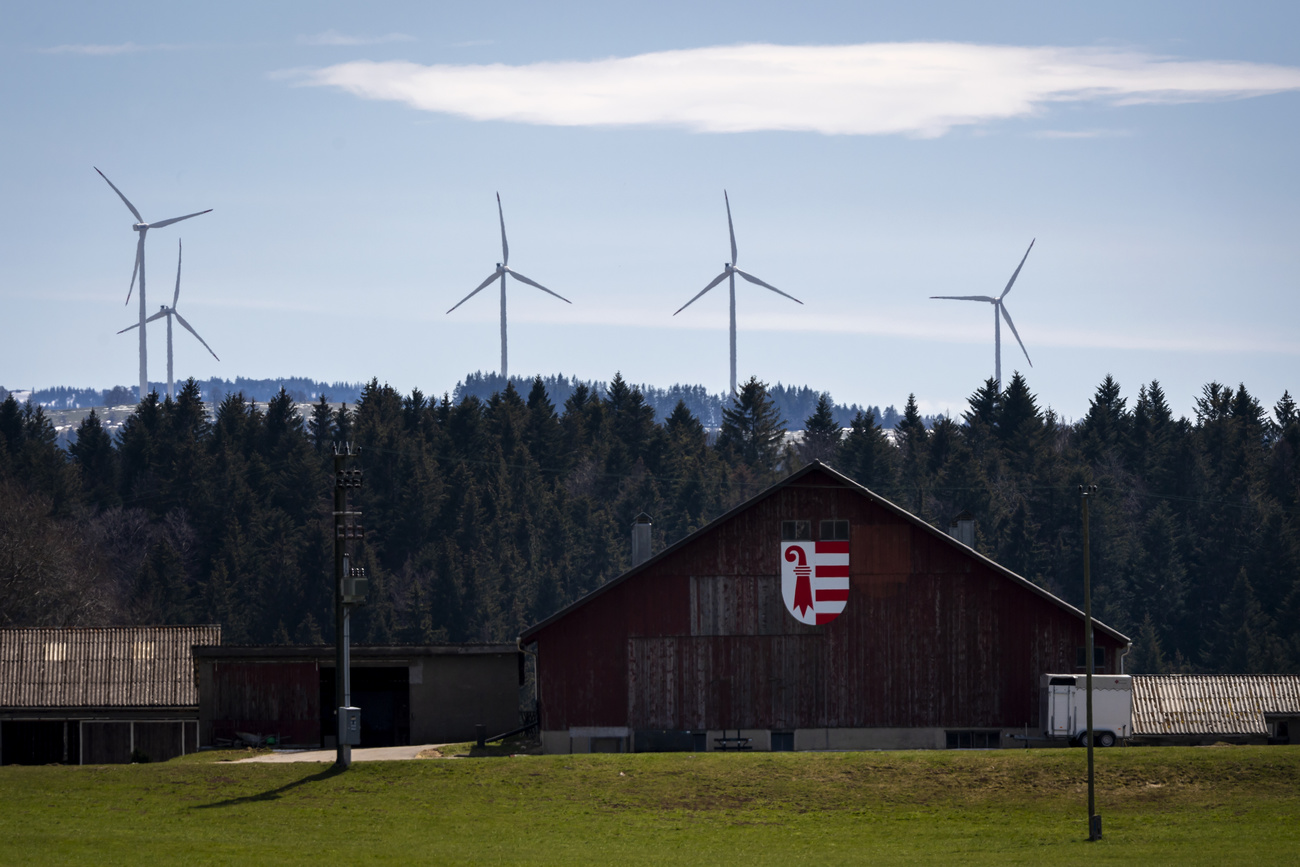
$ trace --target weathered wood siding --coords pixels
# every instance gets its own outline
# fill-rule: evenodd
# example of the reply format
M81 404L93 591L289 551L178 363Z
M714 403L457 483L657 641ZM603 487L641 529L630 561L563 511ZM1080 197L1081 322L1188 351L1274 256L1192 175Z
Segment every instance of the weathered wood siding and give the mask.
M829 473L814 470L710 528L644 570L594 596L537 632L542 729L559 730L572 726L626 726L635 729L862 727L1036 727L1040 673L1074 671L1083 631L1082 616L879 503ZM779 552L781 520L810 520L815 538L821 520L850 520L850 600L844 613L826 626L803 626L786 612L780 590ZM1123 643L1104 631L1096 632L1097 645L1106 648L1107 670L1114 671Z
M236 732L281 736L287 742L299 744L321 743L320 677L318 664L314 661L298 662L219 662L203 664L203 676L211 678L212 687L202 691L200 712L202 744L213 745L216 738L234 738Z

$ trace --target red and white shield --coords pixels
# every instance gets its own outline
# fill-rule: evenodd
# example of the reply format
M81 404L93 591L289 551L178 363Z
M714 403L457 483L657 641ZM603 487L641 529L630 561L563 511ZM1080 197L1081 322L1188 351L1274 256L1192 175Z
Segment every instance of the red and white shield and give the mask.
M800 622L812 625L822 625L835 619L845 608L849 593L849 541L783 541L781 547L782 593L786 609Z

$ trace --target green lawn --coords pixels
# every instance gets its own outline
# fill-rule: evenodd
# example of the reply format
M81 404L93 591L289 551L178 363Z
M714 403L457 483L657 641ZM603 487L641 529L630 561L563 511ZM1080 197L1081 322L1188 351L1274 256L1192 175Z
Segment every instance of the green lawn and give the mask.
M322 863L365 862L594 864L1079 863L1148 864L1296 863L1300 856L1300 747L1117 748L1097 752L1098 805L1105 821L1105 840L1086 842L1084 751L1074 750L972 752L661 754L455 759L356 764L350 772L335 775L324 765L229 764L193 758L148 766L0 767L0 860L4 863Z

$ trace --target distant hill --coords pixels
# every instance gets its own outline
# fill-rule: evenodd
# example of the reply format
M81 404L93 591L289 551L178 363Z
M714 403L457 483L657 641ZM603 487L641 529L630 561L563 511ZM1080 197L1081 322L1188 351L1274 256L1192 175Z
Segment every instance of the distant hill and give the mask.
M637 387L656 412L656 421L662 422L673 410L680 399L706 427L719 427L722 420L722 409L730 402L724 391L711 395L704 386L677 384L664 388L639 383ZM807 386L787 386L778 382L767 390L790 430L802 429L804 420L812 415L821 393ZM505 388L505 382L499 374L478 371L467 376L455 389L453 400L457 403L470 394L484 400ZM607 383L585 380L560 374L542 377L548 397L557 408L561 408L580 383L604 396ZM901 418L901 414L892 404L885 408L835 403L833 411L836 422L848 428L857 412L870 410L883 428L892 429ZM532 387L532 378L510 377L519 394L526 396ZM926 417L926 422L929 427L936 418Z
M43 406L51 416L61 445L66 447L73 432L88 410L94 407L112 434L136 404L136 387L118 386L103 390L62 386L9 391L0 385L0 401L12 391L17 400ZM324 396L332 404L357 402L366 383L360 382L323 382L304 377L254 379L239 377L233 380L214 378L197 381L210 412L230 394L240 393L257 402L267 402L283 388L298 404L312 404ZM679 400L708 428L719 428L728 398L724 392L710 393L704 386L675 384L665 388L642 383L636 386L655 410L656 422L661 422L672 412ZM809 387L778 384L768 386L770 395L790 431L799 431L815 408L821 392ZM604 397L608 383L560 374L541 377L550 401L559 411L580 384ZM506 386L499 374L476 371L458 382L450 397L455 404L472 395L485 401ZM833 403L833 416L839 425L847 429L858 412L870 411L882 427L891 431L901 419L901 414L892 404L885 407ZM525 397L532 389L533 378L510 377L517 391ZM165 394L166 382L150 382L151 388ZM925 417L928 428L938 417ZM119 407L122 411L104 411Z

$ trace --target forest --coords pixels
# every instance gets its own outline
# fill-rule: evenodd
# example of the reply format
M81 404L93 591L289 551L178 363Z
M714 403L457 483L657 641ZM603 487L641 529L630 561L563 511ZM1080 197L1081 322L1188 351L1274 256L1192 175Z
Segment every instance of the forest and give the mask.
M1288 393L1269 411L1242 386L1205 385L1192 418L1174 417L1158 381L1127 397L1109 376L1096 388L1085 417L1069 424L1042 407L1019 373L1002 389L991 379L974 391L961 418L923 419L912 397L892 430L866 408L841 427L828 394L820 396L807 418L783 418L764 383L746 381L714 429L681 402L661 421L643 393L617 376L600 390L580 383L556 406L540 377L524 392L512 383L486 398L403 394L373 379L350 406L320 400L301 409L286 390L261 403L232 392L209 412L193 379L170 401L151 392L113 437L89 414L64 452L42 407L7 397L0 405L0 627L219 623L225 644L332 642L332 511L334 443L354 442L365 483L352 497L367 535L354 556L371 577L369 600L353 617L354 642L504 641L625 570L629 562L631 522L643 510L653 516L655 551L678 540L808 461L819 459L942 529L961 511L975 516L978 550L1077 606L1082 596L1081 484L1099 486L1091 505L1091 568L1095 616L1134 638L1131 672L1300 672L1300 411Z

